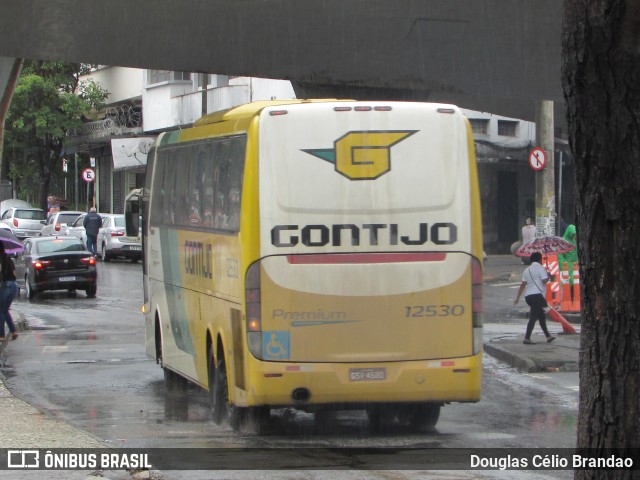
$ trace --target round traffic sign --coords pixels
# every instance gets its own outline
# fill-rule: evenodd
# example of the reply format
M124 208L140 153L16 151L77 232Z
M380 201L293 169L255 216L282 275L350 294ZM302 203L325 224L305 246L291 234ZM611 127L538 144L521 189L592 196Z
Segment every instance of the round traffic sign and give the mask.
M82 172L82 177L85 182L93 182L95 178L95 172L93 168L85 168Z
M545 167L546 163L546 153L543 149L539 148L535 148L530 151L529 157L529 163L532 169L537 170L541 170Z

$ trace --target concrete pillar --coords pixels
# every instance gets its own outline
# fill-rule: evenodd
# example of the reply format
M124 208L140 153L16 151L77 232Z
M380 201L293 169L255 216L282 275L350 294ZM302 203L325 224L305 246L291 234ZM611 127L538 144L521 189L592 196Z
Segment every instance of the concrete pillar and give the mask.
M536 210L536 226L538 236L545 235L555 235L555 191L554 168L554 114L553 101L543 100L537 103L536 108L536 146L543 149L546 153L546 166L541 170L536 172L536 198L535 202Z

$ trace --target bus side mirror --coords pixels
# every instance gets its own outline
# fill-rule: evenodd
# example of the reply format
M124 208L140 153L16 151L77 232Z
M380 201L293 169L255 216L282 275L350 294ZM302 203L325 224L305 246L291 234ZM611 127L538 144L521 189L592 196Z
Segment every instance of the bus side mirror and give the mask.
M140 211L141 189L137 189L128 194L125 200L125 225L126 235L130 237L139 237L141 231L140 226Z
M132 237L139 237L140 217L138 208L131 208L131 211L125 211L125 221L126 235Z

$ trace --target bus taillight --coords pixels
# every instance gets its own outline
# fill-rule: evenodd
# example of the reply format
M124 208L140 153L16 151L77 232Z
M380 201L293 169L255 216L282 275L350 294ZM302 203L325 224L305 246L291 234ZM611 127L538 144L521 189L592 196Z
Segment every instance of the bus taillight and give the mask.
M258 359L262 359L262 337L261 314L260 277L260 265L258 261L249 267L246 277L245 290L246 314L245 313L246 322L247 340L250 352Z
M474 355L480 352L482 348L483 338L482 330L483 322L483 271L481 262L475 258L472 261L472 315L473 341Z

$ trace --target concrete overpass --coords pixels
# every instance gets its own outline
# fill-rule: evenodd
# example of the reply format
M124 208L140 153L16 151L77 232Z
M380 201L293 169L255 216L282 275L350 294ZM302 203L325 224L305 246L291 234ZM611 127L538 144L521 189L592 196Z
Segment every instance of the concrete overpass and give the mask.
M105 2L74 0L0 0L0 56L127 66L143 68L290 79L299 97L348 97L362 99L398 99L451 102L467 108L534 121L536 100L544 99L556 101L556 125L565 121L561 84L561 42L562 0L200 0L180 1L158 0L112 0Z

